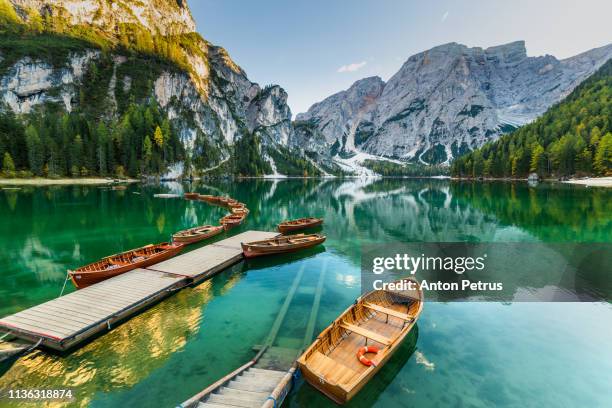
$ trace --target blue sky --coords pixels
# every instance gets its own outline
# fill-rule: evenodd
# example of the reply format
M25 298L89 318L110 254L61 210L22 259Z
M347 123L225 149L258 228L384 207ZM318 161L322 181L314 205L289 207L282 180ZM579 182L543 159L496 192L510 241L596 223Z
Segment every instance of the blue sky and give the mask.
M466 1L388 0L283 0L190 0L189 4L200 32L206 39L227 49L234 60L247 72L249 79L262 85L279 84L287 90L293 114L305 111L312 104L348 87L359 78L376 75L386 80L395 73L409 56L443 43L458 42L470 46L486 47L525 39L529 56L550 54L563 58L612 42L612 30L609 19L612 14L612 0L503 1L483 0Z

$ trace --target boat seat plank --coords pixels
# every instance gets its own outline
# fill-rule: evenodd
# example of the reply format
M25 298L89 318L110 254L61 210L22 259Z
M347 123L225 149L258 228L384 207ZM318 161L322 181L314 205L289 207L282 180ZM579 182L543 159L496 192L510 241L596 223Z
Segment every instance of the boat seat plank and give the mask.
M412 322L414 319L407 314L399 312L395 310L371 303L362 303L366 308L392 316L398 318L407 322Z
M340 325L343 328L367 338L387 346L391 344L391 339L371 331L350 323L344 322L340 323Z
M329 357L318 351L315 351L309 358L308 363L311 367L325 378L328 382L332 382L342 384L348 383L350 379L354 378L358 373L339 362Z

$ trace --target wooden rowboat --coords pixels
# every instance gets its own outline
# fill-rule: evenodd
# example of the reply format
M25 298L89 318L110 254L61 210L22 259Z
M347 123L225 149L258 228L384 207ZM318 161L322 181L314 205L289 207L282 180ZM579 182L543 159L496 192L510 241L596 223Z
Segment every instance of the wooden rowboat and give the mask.
M246 208L246 204L241 202L239 202L235 201L237 202L228 203L228 207L231 209L232 208Z
M153 244L104 258L99 261L92 263L74 270L69 270L68 273L74 285L80 289L124 273L134 269L146 267L158 263L171 257L179 253L183 249L183 244L179 243L163 243L154 245Z
M423 306L423 293L418 283L411 279L405 279L399 282L412 282L413 287L398 291L384 290L374 290L362 296L317 337L313 343L297 361L305 380L336 403L342 404L350 400L380 369L389 359L415 325ZM363 355L362 347L369 347ZM371 352L377 350L376 354Z
M195 200L193 199L198 199L199 195L198 193L192 192L188 192L184 193L184 198L186 199Z
M173 242L176 242L184 244L189 244L201 241L219 234L224 230L224 226L218 226L206 225L192 228L178 232L173 235Z
M243 222L246 217L246 214L231 214L223 217L219 220L220 224L224 226L225 230L228 230L239 225Z
M238 203L238 201L229 197L217 197L219 205L225 206L229 206L230 204L234 204Z
M279 232L284 233L309 228L316 227L322 225L324 219L320 218L309 217L307 218L302 218L294 220L287 221L281 222L283 223L278 224L278 228Z
M235 215L244 214L244 215L248 215L250 211L245 207L231 207L230 210L231 213Z
M296 235L283 236L265 240L246 243L241 243L244 256L247 258L281 253L292 252L311 247L323 243L327 237L321 234L298 234Z
M218 197L211 195L204 195L200 194L199 196L198 194L198 200L205 201L213 204L217 204L218 202L219 197Z

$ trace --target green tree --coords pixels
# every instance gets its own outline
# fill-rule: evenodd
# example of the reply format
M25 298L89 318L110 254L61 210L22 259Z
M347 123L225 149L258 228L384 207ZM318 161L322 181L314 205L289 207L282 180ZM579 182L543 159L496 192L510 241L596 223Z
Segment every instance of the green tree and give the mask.
M593 169L592 166L592 156L591 151L587 148L585 148L576 155L575 169L581 173L586 174L591 174Z
M107 175L109 167L108 164L108 142L110 137L106 125L101 121L96 130L97 148L97 152L98 170L100 175Z
M29 125L25 131L26 142L28 153L28 157L29 167L33 174L36 175L41 176L43 171L44 163L44 154L42 144L37 129L33 125Z
M473 162L472 177L476 177L483 174L484 166L485 165L481 152L476 152L473 157Z
M590 133L590 137L589 144L592 147L596 148L600 140L601 136L601 132L600 127L596 126L594 127L593 127Z
M594 167L599 174L606 176L612 174L612 133L608 132L604 137L602 137L598 145L594 160Z
M85 166L83 166L84 161L83 158L83 141L81 135L77 134L74 139L70 148L70 159L71 173L73 177L78 177L81 173L81 168Z
M143 149L144 163L145 169L144 167L145 172L150 172L151 168L150 168L152 157L153 150L153 146L150 137L146 135L143 144Z
M544 167L544 155L545 151L543 147L537 142L532 148L531 154L530 167L530 172L535 172L541 175Z
M13 160L11 156L8 152L5 152L3 159L3 164L2 168L4 176L7 177L14 177L15 173L15 166Z

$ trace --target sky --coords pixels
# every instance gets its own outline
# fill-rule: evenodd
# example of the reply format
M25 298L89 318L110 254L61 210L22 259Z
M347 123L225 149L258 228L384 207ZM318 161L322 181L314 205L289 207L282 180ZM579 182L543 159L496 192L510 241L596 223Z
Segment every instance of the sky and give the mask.
M467 0L463 1L399 0L188 0L199 32L208 40L227 49L233 60L245 70L250 80L261 85L279 84L289 93L289 104L294 115L307 110L312 104L348 87L358 79L378 75L386 81L397 71L409 56L444 43L457 42L470 46L487 47L525 39L528 56L551 54L559 58L565 58L612 42L612 28L610 21L612 0L530 0Z

